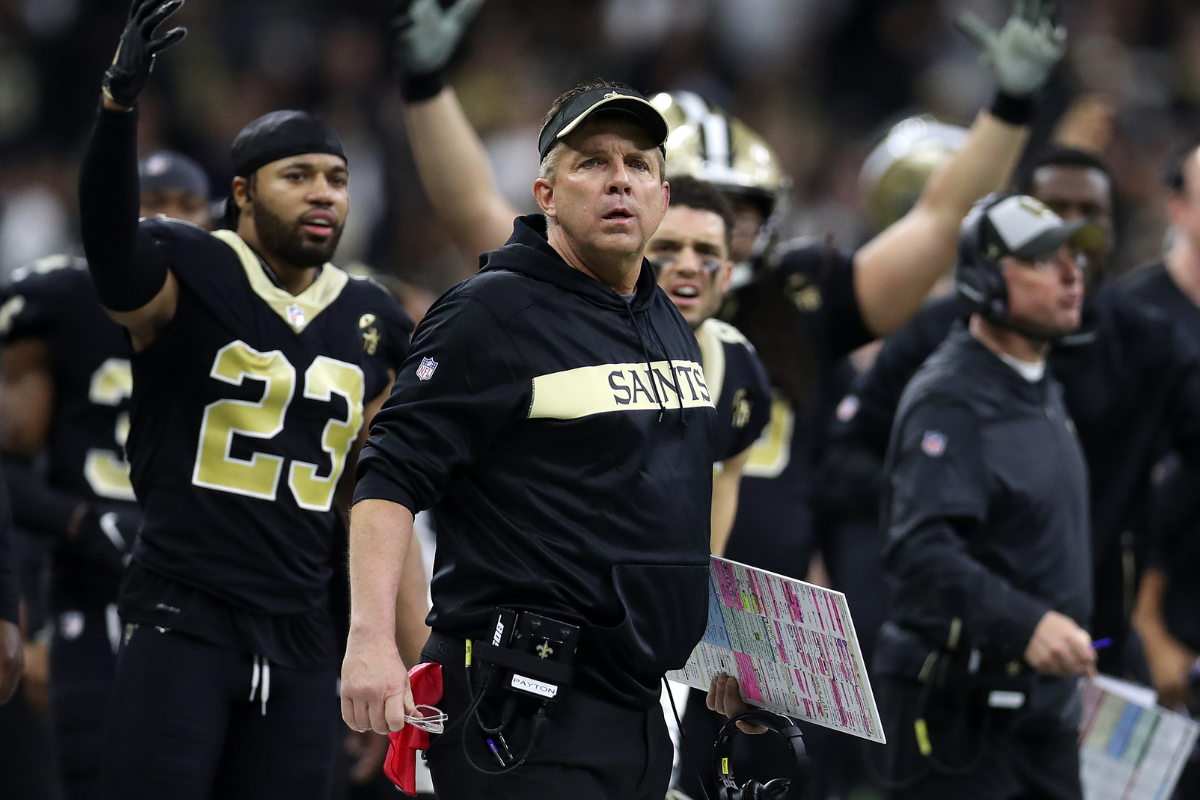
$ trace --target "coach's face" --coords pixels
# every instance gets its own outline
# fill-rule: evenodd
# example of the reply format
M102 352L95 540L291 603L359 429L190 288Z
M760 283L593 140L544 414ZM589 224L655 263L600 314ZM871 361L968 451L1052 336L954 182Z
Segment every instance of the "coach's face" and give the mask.
M647 243L661 222L669 199L669 187L664 181L662 156L638 124L618 118L602 118L586 122L562 140L564 144L552 173L546 178L539 178L534 187L535 198L546 215L558 224L570 246L584 263L641 256Z
M265 250L297 268L319 266L329 261L336 250L349 208L348 172L345 160L332 154L314 153L285 158L265 165L256 172L252 182L239 177L234 180L234 196L243 217L250 215L258 241Z
M1008 256L1001 259L1001 267L1008 289L1009 318L1026 328L1053 338L1067 334L1080 326L1083 295L1083 272L1077 261L1076 252L1067 245L1057 250L1028 260Z

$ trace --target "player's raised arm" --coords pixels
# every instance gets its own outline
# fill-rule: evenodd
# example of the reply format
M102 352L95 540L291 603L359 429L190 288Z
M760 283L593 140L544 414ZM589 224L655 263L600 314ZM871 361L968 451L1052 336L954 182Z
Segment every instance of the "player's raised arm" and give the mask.
M960 27L976 44L997 78L997 97L990 110L979 113L962 148L929 181L918 203L908 214L858 250L854 259L856 291L864 320L873 332L883 336L898 328L914 314L936 280L954 264L960 223L976 199L1005 187L1026 143L1033 95L1043 86L1065 50L1066 31L1053 23L1053 0L1017 0L1012 17L1000 31L992 31L968 13L960 19Z
M184 0L134 0L113 63L104 75L102 106L83 161L80 179L81 235L97 291L105 308L118 323L129 329L135 350L147 348L174 316L178 288L155 244L138 226L140 202L137 154L137 98L149 77L156 55L182 39L187 30L178 26L155 38L155 30L184 4Z
M497 187L482 143L467 119L453 89L443 85L442 71L459 43L467 24L484 0L458 0L450 9L442 9L437 0L415 0L405 5L393 22L393 60L408 107L407 118L410 142L420 178L431 203L457 246L471 255L501 247L510 236L517 211L504 198Z

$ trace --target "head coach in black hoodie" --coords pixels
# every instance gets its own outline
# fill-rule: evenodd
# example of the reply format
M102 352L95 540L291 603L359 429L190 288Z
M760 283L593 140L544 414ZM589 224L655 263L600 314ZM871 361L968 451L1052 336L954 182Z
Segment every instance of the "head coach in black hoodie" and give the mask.
M597 83L575 88L554 103L540 137L541 171L533 192L543 214L518 218L507 245L481 256L482 271L441 297L418 328L411 353L360 457L350 538L352 618L342 686L343 717L354 729L384 732L401 727L413 704L393 634L397 585L416 511L433 508L439 537L429 621L433 631L422 657L442 663L446 691L438 706L450 715L444 734L435 736L427 756L439 797L663 798L670 777L672 749L657 702L662 674L684 662L705 628L714 413L693 331L656 283L642 252L664 215L670 192L663 175L667 123L638 93L620 85ZM471 701L481 690L464 669L468 639L491 643L496 608L534 612L581 628L570 685L557 696L552 720L534 723L536 700L507 704L508 687L492 686L472 712Z

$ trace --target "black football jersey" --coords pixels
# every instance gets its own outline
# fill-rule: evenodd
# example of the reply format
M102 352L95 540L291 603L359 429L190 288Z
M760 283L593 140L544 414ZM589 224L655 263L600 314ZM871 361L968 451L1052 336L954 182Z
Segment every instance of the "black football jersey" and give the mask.
M385 391L407 352L412 325L396 300L374 281L352 277L332 265L324 266L311 286L296 297L279 287L267 267L237 235L226 230L211 234L187 224L158 218L140 223L161 250L180 287L174 321L150 348L132 356L134 386L128 447L133 483L146 517L133 554L139 568L203 592L235 608L259 615L305 614L323 606L336 548L334 491L363 422L363 407Z
M777 391L772 400L769 422L758 440L744 469L739 492L738 512L726 551L727 558L797 578L806 576L816 538L814 503L814 474L828 424L841 393L831 378L840 359L875 338L863 320L854 287L854 255L819 245L797 242L783 245L775 255L775 268L789 275L785 291L801 314L811 361L812 396L803 404L791 402Z
M695 331L702 354L703 369L710 393L716 400L717 422L714 452L718 461L724 461L741 453L753 445L770 418L771 386L765 370L753 347L737 329L727 323L709 318Z
M129 425L129 400L132 390L130 350L125 331L103 311L84 259L57 254L16 270L0 296L0 340L4 345L33 337L46 343L56 398L46 443L48 482L57 489L86 500L108 503L133 503L134 495L124 451ZM56 610L101 606L115 601L119 578L66 542L57 542L53 554L51 601Z

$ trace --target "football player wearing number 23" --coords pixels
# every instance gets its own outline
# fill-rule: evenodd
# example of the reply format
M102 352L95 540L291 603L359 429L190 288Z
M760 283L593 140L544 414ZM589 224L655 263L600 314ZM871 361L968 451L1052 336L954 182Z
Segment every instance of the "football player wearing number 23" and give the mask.
M336 684L340 655L325 598L335 556L335 495L365 435L370 416L386 396L407 350L411 324L397 303L376 283L354 279L330 264L348 211L348 165L335 131L320 119L300 111L276 111L248 124L232 145L235 230L210 233L182 222L137 219L136 101L157 55L185 35L180 27L155 37L156 30L184 0L134 0L116 57L105 75L102 104L80 175L80 212L84 245L98 294L109 315L127 329L132 346L133 391L128 449L133 487L144 512L143 526L121 588L120 611L126 624L106 733L104 796L112 798L316 798L328 795L338 724Z

